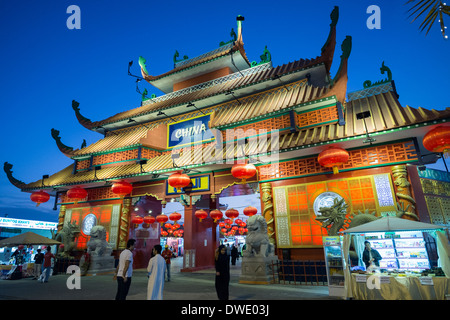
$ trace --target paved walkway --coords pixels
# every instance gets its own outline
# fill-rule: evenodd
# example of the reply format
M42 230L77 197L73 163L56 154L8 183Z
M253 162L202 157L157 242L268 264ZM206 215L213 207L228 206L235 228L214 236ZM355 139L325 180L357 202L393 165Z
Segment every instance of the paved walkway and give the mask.
M0 280L0 300L114 300L118 282L112 280L112 274L81 277L80 285L82 289L68 289L66 282L69 275L60 274L51 277L48 283L41 283L30 278L26 278L18 280ZM230 295L230 300L300 300L304 299L325 300L335 300L340 298L329 297L328 286L316 286L273 284L267 285L239 284L240 268L240 260L235 266L231 266ZM182 257L173 260L171 282L165 282L164 293L164 300L189 300L194 301L217 300L214 284L215 272L212 268L191 273L179 272L182 262ZM146 269L134 270L131 287L128 295L127 300L146 300L148 279Z

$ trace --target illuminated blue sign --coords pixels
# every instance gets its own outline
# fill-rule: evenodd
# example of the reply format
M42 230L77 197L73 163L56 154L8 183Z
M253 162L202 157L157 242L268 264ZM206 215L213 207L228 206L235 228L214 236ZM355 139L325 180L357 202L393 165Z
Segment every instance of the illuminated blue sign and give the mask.
M210 120L210 114L207 115L196 117L181 121L169 124L167 127L167 147L170 148L181 146L186 146L195 143L199 142L212 141L214 140L214 136L209 128L208 124Z

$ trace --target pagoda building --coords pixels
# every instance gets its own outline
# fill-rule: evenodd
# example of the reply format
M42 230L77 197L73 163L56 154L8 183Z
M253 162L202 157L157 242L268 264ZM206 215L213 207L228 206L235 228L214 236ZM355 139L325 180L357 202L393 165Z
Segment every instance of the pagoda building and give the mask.
M278 66L273 66L270 52L266 46L259 61L250 61L244 49L243 34L243 17L237 16L237 28L229 41L220 43L218 48L191 59L176 52L174 56L174 69L155 77L143 56L138 59L142 78L165 94L159 96L143 94L141 106L98 121L92 121L82 113L79 102L73 101L72 106L79 124L104 136L96 142L78 150L64 145L58 131L52 128L52 135L62 153L74 161L71 165L41 181L25 183L12 176L12 164L5 163L5 171L10 181L24 192L44 191L55 198L55 207L59 206L58 232L67 224L74 223L81 229L75 240L77 250L83 250L90 236L83 228L83 221L89 215L94 214L96 223L106 228L108 241L117 257L129 238L136 238L135 268L147 266L153 245L159 243L160 231L158 220L164 206L172 200L184 205L184 272L214 266L214 252L219 240L219 222L208 216L200 220L195 214L200 208L208 213L220 207L220 198L225 195L260 194L261 213L267 221L269 238L274 245L279 259L302 260L324 260L322 237L331 232L317 219L322 213L321 208L345 203L347 224L357 213L370 213L376 216L396 215L402 218L449 225L450 179L433 179L422 166L437 161L439 153L427 151L423 143L424 136L434 128L445 125L450 116L450 109L439 111L401 106L391 72L384 62L380 70L389 77L374 83L366 80L362 90L347 94L347 69L353 39L347 35L338 48L340 55L339 67L335 75L329 74L336 48L336 29L340 10L336 6L331 13L330 31L317 57L297 60ZM253 164L257 173L246 179L232 175L232 167L241 163ZM167 181L175 174L188 174L191 183L181 188L172 187ZM85 189L84 197L79 199L69 196L74 188ZM135 227L149 216L153 217L146 229Z

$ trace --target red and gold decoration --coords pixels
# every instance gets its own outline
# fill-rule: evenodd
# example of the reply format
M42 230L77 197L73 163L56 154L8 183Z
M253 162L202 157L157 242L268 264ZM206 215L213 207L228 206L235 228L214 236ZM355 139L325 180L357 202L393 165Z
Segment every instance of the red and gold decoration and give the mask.
M168 221L168 217L166 215L162 214L158 215L157 214L156 221L162 225Z
M86 190L83 188L77 186L72 188L67 191L67 197L72 200L73 200L76 205L80 200L84 200L87 196L88 195Z
M188 175L180 172L176 172L169 176L168 180L168 184L172 187L176 189L178 192L182 190L180 189L190 185L191 181Z
M180 213L176 212L169 214L169 220L174 221L174 225L177 225L177 221L181 219L181 217L182 217Z
M211 218L213 218L215 223L219 220L222 219L223 215L223 214L220 210L216 209L214 211L213 209L210 213Z
M256 208L252 206L250 206L246 207L243 211L243 214L250 217L251 216L256 215L258 211L257 208Z
M445 158L448 158L450 150L450 126L439 126L429 131L424 137L423 140L423 144L426 149L431 152L439 153L443 153Z
M233 221L233 219L237 218L239 215L239 211L235 209L231 208L227 210L226 210L225 214L230 220L231 218L231 224Z
M131 193L133 189L133 186L129 183L125 181L121 180L123 181L116 182L111 186L111 190L114 194L119 195L119 196L122 200L126 195Z
M236 164L232 166L231 173L233 177L234 177L242 180L242 183L246 183L246 180L252 178L256 173L256 167L252 164Z
M144 225L143 226L144 228L148 228L156 221L155 217L151 216L153 215L149 215L145 217L144 216L143 221Z
M337 147L330 147L320 153L317 160L321 166L329 168L331 167L333 170L333 174L337 174L339 173L338 166L339 166L347 162L349 158L349 153L344 149Z
M50 195L46 192L42 190L40 190L32 193L30 196L31 201L35 202L37 207L42 203L43 203L47 202L50 198Z
M136 215L132 215L131 222L134 226L136 228L141 224L144 222L144 218L140 216Z
M195 211L195 215L199 220L199 222L202 222L203 219L207 218L207 214L208 215L206 211L202 209L198 210Z

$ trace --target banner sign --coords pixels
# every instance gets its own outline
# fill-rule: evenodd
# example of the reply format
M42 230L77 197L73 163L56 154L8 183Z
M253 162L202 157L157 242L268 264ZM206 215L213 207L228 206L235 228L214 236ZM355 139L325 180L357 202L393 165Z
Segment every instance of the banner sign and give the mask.
M167 130L167 147L170 148L190 145L194 143L201 142L205 142L214 141L215 137L214 136L209 128L210 114L206 115L192 118L169 124L168 123Z
M188 191L192 193L204 191L209 191L210 189L210 177L209 175L206 175L202 176L197 176L191 177L191 184L193 185L186 188L193 188ZM171 187L166 181L166 194L169 195L181 194L184 192L182 191L177 191L175 188Z
M43 221L25 220L21 219L17 219L2 217L4 218L0 218L0 227L20 228L37 229L44 229L48 230L57 228L57 223Z

